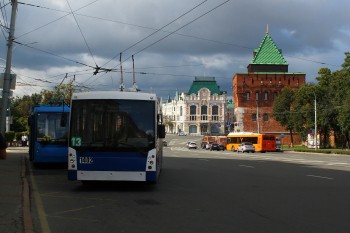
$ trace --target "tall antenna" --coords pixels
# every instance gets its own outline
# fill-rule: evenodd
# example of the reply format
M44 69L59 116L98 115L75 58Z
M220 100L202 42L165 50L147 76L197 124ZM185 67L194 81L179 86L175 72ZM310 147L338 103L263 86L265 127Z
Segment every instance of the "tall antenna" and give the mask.
M123 76L122 65L121 56L122 58L122 53L120 53L120 67L121 77L120 82L119 91L123 91L124 89Z

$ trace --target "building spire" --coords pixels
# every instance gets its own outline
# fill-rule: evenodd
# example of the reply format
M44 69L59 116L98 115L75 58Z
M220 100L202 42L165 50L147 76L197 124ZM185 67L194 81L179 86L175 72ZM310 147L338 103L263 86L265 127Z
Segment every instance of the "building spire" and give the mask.
M269 27L267 23L266 34L269 34Z

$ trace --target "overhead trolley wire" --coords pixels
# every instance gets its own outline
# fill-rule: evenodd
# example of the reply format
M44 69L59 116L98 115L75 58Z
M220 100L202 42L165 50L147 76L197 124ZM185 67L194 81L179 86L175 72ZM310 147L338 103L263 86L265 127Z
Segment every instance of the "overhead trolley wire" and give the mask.
M155 31L142 39L138 41L122 51L121 53L123 53L147 39L154 35L166 27L173 23L179 19L183 17L203 4L209 0L204 0L204 1L200 3L194 7L182 14L176 18L160 28ZM110 62L111 61L115 59L118 55L115 55L111 60L104 64L104 66Z
M186 24L174 31L163 37L151 44L142 49L135 53L134 54L123 61L120 63L122 63L129 59L135 55L140 53L145 50L158 43L164 39L175 33L185 27L199 19L206 15L225 4L231 0L227 0L216 6L210 10L192 20ZM162 29L169 25L177 20L195 9L207 1L203 1L203 2L199 4L190 10L180 16L175 20L174 20L167 24L165 26L155 32L159 32ZM116 65L114 68L118 67L118 65ZM87 82L90 78L91 80L91 77L87 80L86 80ZM132 47L131 45L128 49ZM139 43L139 42L135 44L135 45ZM154 33L150 34L153 35ZM116 57L115 55L114 59ZM111 61L110 59L109 63ZM147 38L150 36L146 37ZM126 51L125 49L124 51Z
M66 1L68 5L72 15L82 36L86 46L96 66L96 70L98 67L98 66L93 55L90 47L89 44L88 44L83 32L79 24L71 7L68 0L66 0Z
M40 29L49 25L66 17L69 15L74 13L95 3L100 0L95 0L79 8L72 12L60 11L67 13L67 14L60 17L41 26L36 28L21 35L15 37L17 38L17 39L31 33ZM33 5L25 4L24 5L32 6ZM48 9L50 8L46 8L44 9ZM34 4L33 6L35 6ZM44 8L43 6L42 8Z

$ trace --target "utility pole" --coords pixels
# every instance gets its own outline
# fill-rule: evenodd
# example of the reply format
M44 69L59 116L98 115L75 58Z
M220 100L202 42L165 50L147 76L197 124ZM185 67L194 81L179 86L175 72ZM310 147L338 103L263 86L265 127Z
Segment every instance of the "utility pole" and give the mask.
M259 111L258 100L256 100L257 108L256 121L257 119L257 132L260 133L260 129L259 116Z
M317 150L317 105L316 98L316 94L315 92L314 106L315 104L314 108L315 120L315 127L314 131L315 129L314 136L314 140L315 150Z
M12 57L13 42L14 40L15 23L17 8L17 0L11 0L12 4L12 9L10 27L9 35L7 43L8 48L7 53L6 66L5 70L3 88L2 99L1 112L0 127L0 131L4 136L5 134L6 120L6 116L8 107L10 92L11 75Z

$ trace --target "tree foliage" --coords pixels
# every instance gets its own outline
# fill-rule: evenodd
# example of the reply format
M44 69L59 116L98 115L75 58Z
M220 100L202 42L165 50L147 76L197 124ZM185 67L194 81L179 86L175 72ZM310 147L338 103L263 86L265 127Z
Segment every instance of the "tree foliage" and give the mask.
M303 139L310 131L315 128L315 112L317 116L317 131L321 138L321 147L330 147L329 137L334 134L337 146L344 146L346 141L349 145L350 133L350 94L349 90L350 86L350 53L346 52L342 69L333 72L328 68L321 68L318 73L317 84L307 84L298 89L294 94L293 98L287 99L291 95L289 89L283 89L281 95L275 100L273 108L273 117L290 131L298 132Z
M21 97L15 97L10 100L10 112L13 119L11 126L11 131L19 132L23 132L28 131L28 117L30 113L32 106L41 104L52 105L60 105L64 103L65 105L69 105L73 91L74 91L74 87L72 83L64 84L54 87L54 90L43 90L39 93L35 93L30 96L29 95L25 95Z

